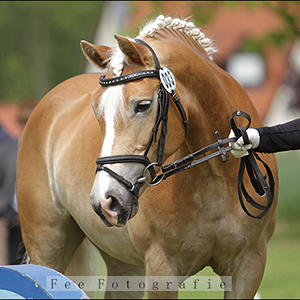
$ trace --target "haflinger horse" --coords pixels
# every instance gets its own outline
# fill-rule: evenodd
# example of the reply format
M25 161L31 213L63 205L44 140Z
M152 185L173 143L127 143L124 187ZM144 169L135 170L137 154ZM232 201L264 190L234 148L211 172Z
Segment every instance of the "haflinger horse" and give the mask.
M225 298L251 298L255 296L261 282L266 264L267 244L275 229L278 190L276 184L273 204L264 217L255 219L246 214L239 203L237 181L240 160L227 153L227 161L223 162L219 156L163 179L163 167L215 142L217 129L221 137L228 137L231 128L229 122L232 112L240 109L252 116L252 127L264 126L246 92L237 81L214 63L212 57L215 51L210 40L190 20L159 16L146 24L135 39L115 35L118 45L112 48L82 41L81 46L85 56L101 69L107 69L106 74L83 74L67 80L52 89L39 103L30 117L21 139L18 158L17 183L18 206L24 243L31 263L47 266L64 273L71 267L71 260L80 275L80 260L85 259L76 252L87 239L89 246L101 253L107 266L108 279L112 276L146 276L146 280L153 276L192 276L208 265L220 276L230 276L232 288L224 293ZM148 298L178 298L178 291L155 291L147 290ZM261 154L272 171L277 183L277 169L275 157L271 155ZM108 291L105 297L142 297L143 292L124 293ZM244 185L247 190L253 190L249 177L244 177ZM253 192L253 199L263 205L265 199ZM243 118L236 118L237 125L243 125ZM88 255L92 253L89 247L81 255ZM254 215L260 209L248 207ZM84 274L91 274L88 269Z

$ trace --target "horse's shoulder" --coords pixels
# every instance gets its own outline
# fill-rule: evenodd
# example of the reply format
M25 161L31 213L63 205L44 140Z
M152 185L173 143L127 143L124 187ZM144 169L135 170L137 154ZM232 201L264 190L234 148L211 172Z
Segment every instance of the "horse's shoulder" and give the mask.
M40 101L33 113L33 116L37 117L39 115L47 114L48 118L53 114L57 114L57 112L62 112L62 110L67 108L69 110L73 105L77 104L80 99L85 98L90 106L90 100L93 95L99 87L98 79L101 74L92 73L90 74L83 74L72 77L64 81L57 85L48 92Z
M67 129L68 125L84 117L84 116L92 114L91 105L91 99L99 87L98 79L100 74L84 74L72 77L64 81L56 86L43 97L35 108L28 121L25 132L29 131L32 132L43 132L44 136L49 130L58 130L58 133L63 128Z

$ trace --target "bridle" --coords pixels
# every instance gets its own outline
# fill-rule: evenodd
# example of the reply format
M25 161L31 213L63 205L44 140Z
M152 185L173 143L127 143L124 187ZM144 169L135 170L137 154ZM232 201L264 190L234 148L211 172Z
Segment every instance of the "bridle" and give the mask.
M141 40L135 39L137 43L145 46L150 50L156 66L156 70L149 70L141 71L107 79L104 74L99 78L99 82L102 87L105 87L122 84L143 78L158 77L160 81L158 93L158 105L156 117L152 133L143 155L119 155L102 157L96 159L97 167L96 172L100 171L104 171L124 185L137 199L139 196L139 191L143 184L153 186L158 184L170 176L206 161L220 155L223 161L226 162L226 153L232 149L232 146L224 147L225 144L236 141L242 135L246 145L249 141L246 131L250 126L251 118L247 113L239 110L235 111L231 116L230 123L236 137L224 139L222 140L218 131L215 132L217 142L188 155L181 159L162 167L167 127L168 113L170 96L171 96L181 116L185 132L185 136L188 134L189 126L185 111L178 97L175 92L176 84L175 78L170 70L165 67L161 67L158 59L153 49L148 44ZM268 212L273 202L274 188L274 182L272 172L266 163L264 163L254 151L249 150L249 155L241 159L238 181L238 192L240 203L246 214L254 218L260 219ZM145 166L143 174L134 184L104 165L115 163L139 163ZM254 201L247 192L243 183L243 177L245 166L255 191L262 196L267 195L267 205L262 205ZM153 142L157 143L157 133L161 123L161 132L160 139L158 143L157 160L151 163L147 156L149 150ZM249 204L263 211L260 215L254 216L247 210L243 200L242 193ZM235 116L240 116L244 117L249 121L246 127L237 127L234 120ZM267 172L269 179L269 186L257 165L255 158L262 162ZM207 155L199 159L195 160L195 158L214 149L219 149L215 152ZM161 168L161 174L158 176L153 167L157 166ZM151 178L151 182L147 182L147 172L149 171Z
M185 111L177 95L175 94L176 82L174 77L170 70L166 68L161 68L159 61L154 51L148 44L141 40L135 39L136 42L145 46L150 50L156 66L156 70L149 70L132 73L108 79L105 78L105 75L101 76L99 80L100 85L104 87L115 85L123 84L131 81L149 77L158 77L160 81L160 84L158 92L158 105L156 118L150 139L143 155L120 155L103 157L96 159L97 167L97 171L101 170L105 171L120 182L126 186L128 190L138 197L139 190L143 183L150 185L158 185L156 173L154 169L155 164L158 168L162 166L167 128L168 113L170 96L170 94L181 116L185 131L185 135L188 135L189 125ZM145 164L144 176L138 179L134 185L132 183L112 170L104 166L105 164L122 163L128 163L131 162ZM151 163L147 157L148 152L153 142L157 143L157 134L160 124L162 125L160 139L158 145L157 159L156 162ZM150 173L152 182L148 184L146 177L147 169Z

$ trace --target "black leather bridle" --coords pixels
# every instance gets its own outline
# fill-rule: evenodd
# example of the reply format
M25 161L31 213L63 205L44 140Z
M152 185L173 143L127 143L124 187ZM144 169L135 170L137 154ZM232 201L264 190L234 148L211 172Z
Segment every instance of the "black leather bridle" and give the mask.
M185 111L179 99L175 93L176 83L175 79L171 71L165 67L161 68L159 61L154 51L148 44L141 40L135 39L136 42L145 46L151 51L156 66L156 70L148 70L127 74L112 78L106 79L104 74L100 77L99 82L102 87L106 87L116 85L123 84L131 81L149 77L158 77L160 81L158 96L158 105L156 118L150 139L143 155L119 155L102 157L96 159L97 167L96 172L101 171L105 171L121 183L138 198L140 188L144 183L151 186L156 185L170 176L194 166L217 156L221 155L223 162L226 162L226 153L232 149L231 145L225 148L224 145L231 142L235 142L242 135L246 145L249 141L246 131L250 126L251 118L247 113L239 110L235 111L231 116L230 123L236 137L221 140L219 132L215 132L217 142L188 155L183 158L165 166L162 166L167 128L169 101L170 95L179 111L184 125L185 135L188 135L189 125ZM249 150L249 155L242 158L238 178L238 194L241 205L248 216L255 218L260 219L268 212L273 202L274 188L274 182L272 173L269 167L258 156L253 150ZM145 166L143 174L134 184L104 165L115 163L139 163ZM254 201L247 192L243 183L243 177L245 166L255 191L262 196L267 195L267 205L262 205ZM156 143L158 128L161 123L161 134L158 146L157 158L156 162L150 162L147 155L152 143ZM261 214L254 216L248 211L244 203L242 195L254 207L263 210ZM245 117L248 121L248 125L246 127L237 127L233 118L237 116ZM269 186L257 165L255 158L262 162L267 172L269 179ZM214 149L218 150L199 159L195 160L195 158ZM155 165L161 168L162 174L157 175L154 169ZM151 178L151 183L147 182L147 171L149 171Z
M152 48L142 40L136 39L136 42L145 46L151 51L156 66L156 70L147 70L128 74L108 79L105 78L105 75L101 76L99 80L100 85L104 87L122 84L135 80L150 77L159 77L160 83L158 94L158 105L156 118L150 139L143 155L122 155L103 157L96 159L97 171L103 170L123 184L137 197L141 186L143 183L147 183L146 178L146 169L150 172L152 182L152 186L157 178L154 168L155 165L162 166L165 144L165 140L167 133L167 126L169 103L170 94L181 116L186 136L188 133L189 126L185 111L179 99L175 93L176 83L175 79L171 71L166 68L161 68L158 58ZM145 164L144 176L142 177L134 184L129 181L112 170L104 166L105 164L124 163L129 163L129 162ZM162 124L161 129L161 134L158 146L157 161L152 164L147 157L148 152L153 142L157 143L157 133L160 124Z

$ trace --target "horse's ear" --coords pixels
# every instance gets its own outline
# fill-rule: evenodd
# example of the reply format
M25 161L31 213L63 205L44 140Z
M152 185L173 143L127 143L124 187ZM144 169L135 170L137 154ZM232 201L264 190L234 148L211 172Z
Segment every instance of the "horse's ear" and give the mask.
M105 69L109 61L112 54L111 49L110 47L104 46L94 45L86 41L82 40L80 44L82 50L84 54L88 59L99 67Z
M141 65L149 65L154 63L154 61L150 52L147 47L144 46L130 41L128 38L117 35L115 35L115 37L122 52L130 59L134 62Z

